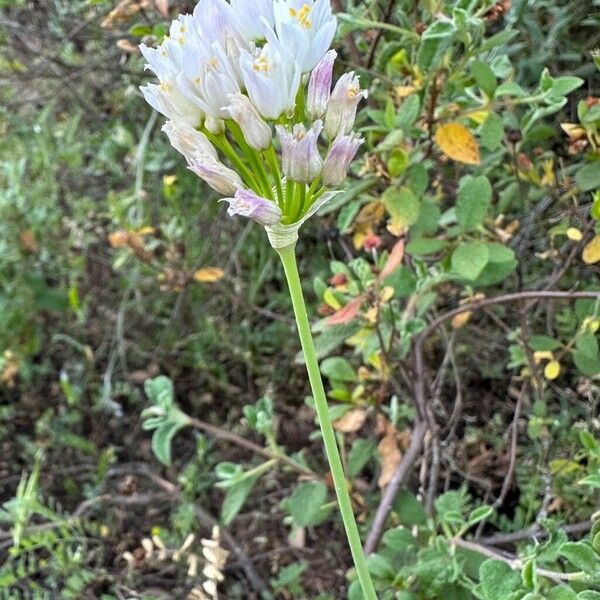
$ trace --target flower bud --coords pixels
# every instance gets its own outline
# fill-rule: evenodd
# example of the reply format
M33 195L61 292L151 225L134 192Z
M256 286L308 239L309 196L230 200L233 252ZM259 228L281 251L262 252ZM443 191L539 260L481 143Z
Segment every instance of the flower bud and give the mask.
M351 134L338 136L333 143L325 160L323 167L323 182L325 186L332 187L338 187L346 178L348 169L358 149L364 140L357 134Z
M330 140L335 138L340 134L346 134L350 132L354 124L358 104L362 98L366 98L369 93L365 90L361 90L358 78L353 72L342 75L336 84L331 94L327 108L325 119L325 133Z
M293 181L304 183L312 181L321 173L323 162L317 147L318 139L323 127L322 121L317 120L307 132L303 124L296 124L291 132L281 125L276 127L281 144L282 154L282 168L285 175Z
M248 97L240 93L230 95L228 98L230 104L223 109L228 112L230 117L239 125L246 141L250 147L258 151L265 150L270 146L272 138L272 132L270 127L261 117L253 104Z
M282 212L278 206L273 202L265 198L259 196L250 190L244 189L238 189L232 198L224 198L223 201L229 202L229 207L227 211L230 216L239 215L247 217L252 219L263 226L274 225L280 222L282 217Z
M232 195L243 185L240 176L234 171L223 164L212 156L201 152L196 152L191 159L189 168L207 183L216 191L225 195Z
M161 129L167 135L172 146L183 155L189 164L197 152L217 160L217 152L208 139L204 134L198 131L192 126L182 122L167 121Z
M329 50L312 71L308 85L307 100L307 112L310 118L314 119L323 117L326 111L328 102L331 94L331 89L333 73L333 67L337 54L335 50Z

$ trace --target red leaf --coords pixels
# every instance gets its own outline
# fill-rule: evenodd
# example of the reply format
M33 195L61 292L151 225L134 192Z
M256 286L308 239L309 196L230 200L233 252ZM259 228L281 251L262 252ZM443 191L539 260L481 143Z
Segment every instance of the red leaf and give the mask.
M341 309L337 311L328 319L327 323L329 326L345 324L353 320L357 315L363 300L362 296L358 296L347 304Z
M400 239L394 246L390 254L386 263L379 276L379 281L383 280L390 275L401 265L404 255L404 239Z

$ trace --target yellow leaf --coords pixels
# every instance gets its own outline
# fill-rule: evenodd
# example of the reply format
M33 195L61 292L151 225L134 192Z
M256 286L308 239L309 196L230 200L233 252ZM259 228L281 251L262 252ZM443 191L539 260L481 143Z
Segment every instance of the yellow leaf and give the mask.
M480 165L480 156L479 147L477 141L471 132L464 126L458 123L448 123L439 126L435 134L435 140L438 146L445 155L454 160L467 164L476 165Z
M561 368L560 363L556 360L552 360L548 362L544 370L544 375L546 379L550 380L554 380L559 376Z
M340 302L335 295L333 291L329 287L324 291L323 299L325 303L336 311L341 310L342 306Z
M594 264L600 261L600 235L596 235L585 247L582 255L583 261L587 264Z
M567 237L572 241L576 241L577 242L581 240L583 236L580 230L574 227L569 227L566 232Z
M471 315L471 311L466 311L461 313L460 313L453 317L451 324L453 329L459 329L463 327L467 324L470 319Z
M487 118L489 114L489 111L483 110L479 111L477 111L469 114L469 118L479 125L483 123Z
M537 364L541 362L543 360L548 360L552 361L554 357L552 352L548 351L536 351L533 355L535 363Z
M204 283L213 283L218 281L226 275L222 269L215 267L208 267L199 270L194 273L194 278L197 282Z

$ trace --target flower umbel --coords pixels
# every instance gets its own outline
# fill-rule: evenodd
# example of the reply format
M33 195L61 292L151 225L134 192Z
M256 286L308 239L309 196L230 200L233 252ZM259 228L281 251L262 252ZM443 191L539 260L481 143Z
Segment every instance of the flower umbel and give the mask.
M328 49L337 26L328 0L201 0L192 14L180 16L172 22L168 35L157 48L140 46L148 65L160 82L142 87L145 98L155 108L171 120L163 127L171 143L185 157L190 169L230 201L229 213L247 216L270 228L269 239L279 225L300 224L318 200L331 197L325 190L340 187L361 141L352 131L358 104L366 95L354 73L343 74L331 91L336 52ZM234 208L249 201L251 193L273 209L254 212ZM297 227L287 231L282 241L293 243L297 238Z

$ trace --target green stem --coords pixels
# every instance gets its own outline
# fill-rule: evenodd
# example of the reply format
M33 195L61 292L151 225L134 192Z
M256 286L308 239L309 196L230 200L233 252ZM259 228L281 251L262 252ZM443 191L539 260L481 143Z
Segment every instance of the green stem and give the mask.
M268 176L259 153L248 145L238 124L231 120L225 121L230 130L235 140L254 169L254 173L260 182L262 190L262 195L269 199L274 200L272 191Z
M260 190L259 183L237 154L227 139L224 134L214 134L205 128L203 131L209 140L228 158L249 187L255 190Z
M286 276L300 339L319 423L336 493L339 508L354 562L365 600L377 600L377 598L362 549L361 542L353 511L348 488L329 412L324 388L319 369L318 362L305 305L295 254L295 243L278 250Z
M265 156L273 177L275 181L278 199L278 203L281 209L284 207L285 197L283 191L281 180L281 175L277 157L273 146L270 146L268 150L265 152Z

